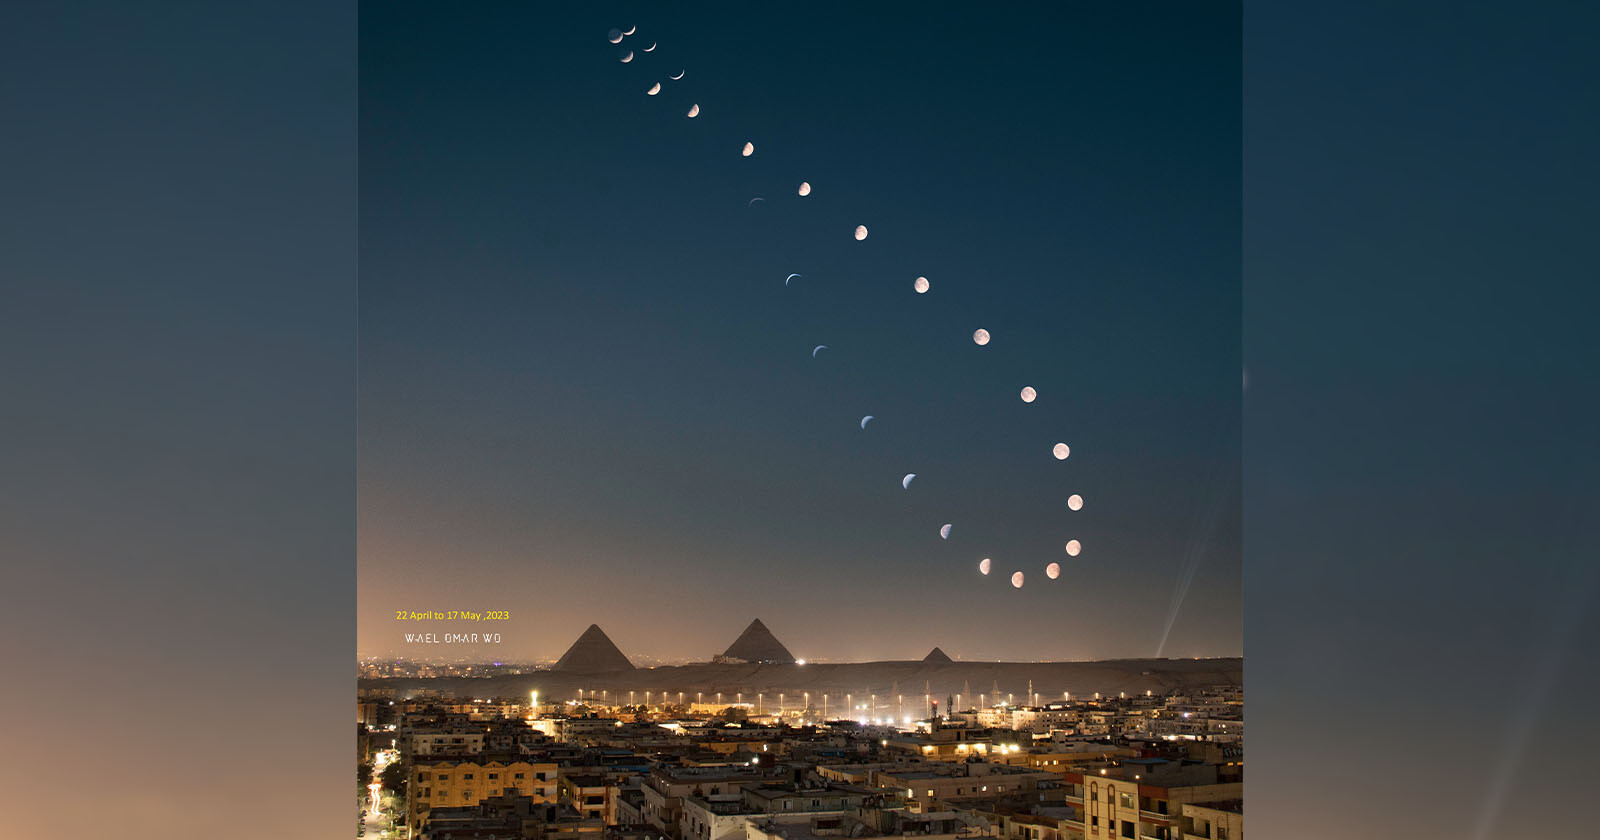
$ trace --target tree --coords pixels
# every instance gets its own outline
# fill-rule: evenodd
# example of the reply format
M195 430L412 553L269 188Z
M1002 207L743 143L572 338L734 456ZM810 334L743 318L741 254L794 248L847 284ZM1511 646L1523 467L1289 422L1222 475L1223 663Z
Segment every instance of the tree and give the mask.
M407 773L401 763L394 763L386 767L383 771L380 778L384 790L399 796L404 794L407 777Z

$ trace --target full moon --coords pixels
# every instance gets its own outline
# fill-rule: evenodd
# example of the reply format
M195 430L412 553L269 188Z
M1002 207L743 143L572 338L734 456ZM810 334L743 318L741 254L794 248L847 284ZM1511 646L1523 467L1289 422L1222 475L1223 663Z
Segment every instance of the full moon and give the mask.
M1068 498L1068 506L1070 510L1077 511L1083 507L1083 498L1079 494L1074 494Z
M918 276L914 282L914 288L917 293L922 294L927 292L930 288L930 284L926 277Z
M1051 562L1046 568L1046 573L1048 578L1053 580L1058 578L1060 574L1061 568L1059 562Z
M991 558L984 558L979 562L978 566L980 573L987 576L991 570Z
M868 229L863 225L859 225L855 228L854 237L858 242L864 240L868 235Z
M1022 588L1024 581L1024 574L1020 571L1015 571L1011 577L1011 583L1014 588Z
M1078 556L1081 550L1081 543L1075 539L1066 543L1065 549L1069 556Z
M1057 460L1064 460L1068 458L1070 454L1070 447L1064 443L1058 442L1052 447L1052 453ZM1026 391L1024 399L1028 401L1026 395Z
M747 141L744 145L741 153L743 157L748 157L752 155L754 150L753 143Z
M987 345L990 341L990 333L985 329L977 329L973 335L973 340L977 345L982 346Z
M1020 395L1023 402L1028 403L1034 402L1037 396L1036 390L1030 386L1026 386L1021 390Z
M808 196L811 192L811 185L807 182L802 182L799 186L797 192L800 197Z

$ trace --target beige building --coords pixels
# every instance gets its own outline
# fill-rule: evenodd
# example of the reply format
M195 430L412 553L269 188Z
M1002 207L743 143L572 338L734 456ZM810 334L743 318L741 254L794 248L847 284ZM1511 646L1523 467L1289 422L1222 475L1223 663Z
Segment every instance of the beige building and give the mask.
M1183 819L1183 840L1243 840L1243 801L1236 800L1227 802L1185 803L1180 807Z
M412 767L407 796L407 823L415 834L424 827L429 811L437 807L472 806L512 789L533 799L535 803L558 803L558 766L553 763L533 763L520 761L507 763L452 760L435 761L419 758Z

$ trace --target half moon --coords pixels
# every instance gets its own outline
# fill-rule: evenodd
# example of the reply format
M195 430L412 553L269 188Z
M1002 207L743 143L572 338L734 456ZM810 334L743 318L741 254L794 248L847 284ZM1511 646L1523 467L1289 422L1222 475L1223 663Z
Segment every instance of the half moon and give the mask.
M661 86L659 82L655 82L647 91L647 95L653 96L658 94L661 90Z
M747 157L752 156L754 150L753 143L747 141L744 145L740 156Z
M800 197L808 196L811 192L811 185L807 182L802 182L799 186L797 192Z
M947 523L940 528L939 533L942 539L948 540L953 524Z
M979 570L981 574L986 575L990 573L992 565L990 558L983 558L978 565Z
M908 489L911 482L916 477L916 473L907 473L902 480L902 485L903 489Z
M1081 510L1084 504L1082 496L1074 493L1068 500L1068 508L1075 511Z
M865 415L860 422L860 428L864 430L870 420L876 419L874 415Z
M687 117L692 118L697 117L700 111L698 104L693 104L687 113Z

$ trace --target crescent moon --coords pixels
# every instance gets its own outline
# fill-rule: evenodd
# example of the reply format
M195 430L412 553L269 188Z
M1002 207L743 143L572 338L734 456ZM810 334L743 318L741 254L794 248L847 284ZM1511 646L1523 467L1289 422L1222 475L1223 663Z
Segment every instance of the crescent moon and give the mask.
M791 280L797 277L801 277L802 275L798 273L791 273L785 280L785 285L788 286Z
M680 80L685 76L685 71L681 70L680 69L680 73L675 76L669 76L669 79L674 80Z
M613 29L607 34L607 39L610 43L617 44L623 40L624 34L618 29Z
M759 196L753 198L747 203L747 207L752 206L755 202L760 201L764 201L764 198Z
M632 36L636 31L636 24L621 34L627 36Z
M633 51L628 51L619 59L623 63L629 63L633 59L634 55Z
M646 48L641 51L645 52L651 52L656 48L657 44L653 42L651 46Z
M942 539L948 540L952 528L952 524L948 523L941 526L939 533Z
M860 424L860 428L864 430L870 420L876 419L874 415L866 415L861 419Z
M902 485L903 489L908 489L911 482L916 477L916 473L907 473L902 480Z
M692 118L697 117L699 113L700 109L698 104L693 104L687 113L687 117Z
M647 95L653 96L658 94L662 88L658 81L647 90Z
M817 357L818 352L824 349L829 349L827 345L817 345L813 350L811 354L813 358Z

